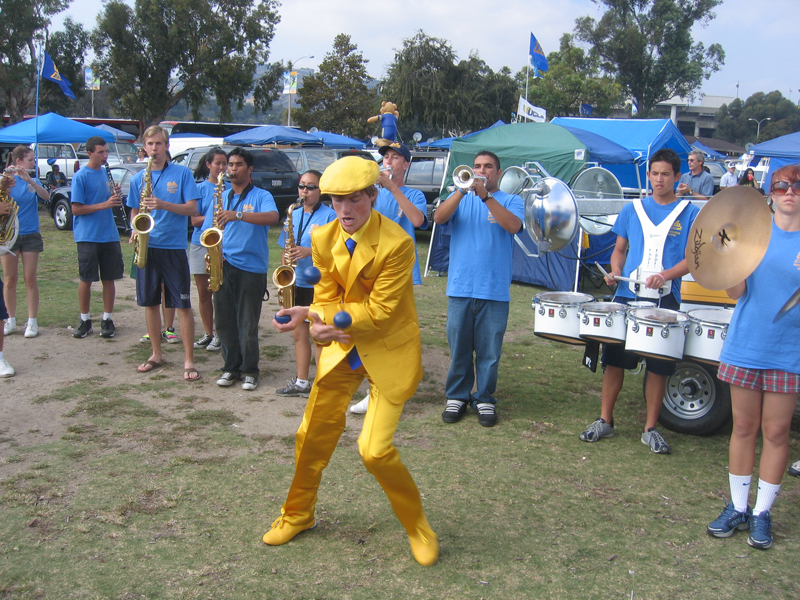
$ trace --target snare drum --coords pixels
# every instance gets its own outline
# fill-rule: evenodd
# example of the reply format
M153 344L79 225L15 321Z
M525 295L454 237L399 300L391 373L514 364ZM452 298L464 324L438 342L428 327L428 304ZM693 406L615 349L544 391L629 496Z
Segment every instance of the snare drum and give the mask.
M556 341L578 345L587 343L580 336L580 323L578 311L584 304L594 302L594 297L588 294L571 292L545 292L536 295L533 299L532 307L536 312L534 331L535 335Z
M685 356L713 364L717 364L727 332L727 329L733 314L733 310L723 309L696 309L687 312L690 322L684 352Z
M626 319L628 325L625 343L625 349L640 355L667 360L680 360L683 356L688 321L688 317L682 313L672 310L657 308L635 308L628 311Z
M655 302L647 301L636 300L632 300L627 303L627 307L630 309L639 308L653 308L657 306Z
M625 341L627 329L625 317L627 308L625 304L610 302L592 302L582 306L579 311L580 322L579 333L581 338L607 343L621 343Z

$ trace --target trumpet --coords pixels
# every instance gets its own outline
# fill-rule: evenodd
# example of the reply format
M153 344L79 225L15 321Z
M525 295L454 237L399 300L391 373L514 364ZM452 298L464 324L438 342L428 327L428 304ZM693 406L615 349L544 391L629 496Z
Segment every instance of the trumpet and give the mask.
M453 172L453 177L454 185L465 194L472 186L476 180L486 182L486 177L475 175L472 168L467 165L462 165L457 167Z
M151 174L153 158L152 156L148 158L144 176L144 184L141 191L140 198L140 206L138 214L132 219L131 226L135 233L134 252L134 264L138 267L144 269L146 264L149 235L155 226L155 221L148 208L141 205L141 201L152 195L152 179Z
M222 242L224 225L219 224L219 215L223 208L223 203L222 199L224 191L224 172L220 172L218 178L214 196L215 200L213 222L212 227L202 233L200 239L200 244L208 249L205 259L206 271L209 276L209 290L213 292L218 292L223 282L223 273Z

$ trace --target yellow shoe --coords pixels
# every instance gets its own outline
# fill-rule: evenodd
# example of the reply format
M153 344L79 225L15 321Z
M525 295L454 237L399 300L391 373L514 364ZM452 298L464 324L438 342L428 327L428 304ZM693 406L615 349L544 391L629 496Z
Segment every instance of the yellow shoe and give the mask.
M307 524L299 525L290 525L284 521L284 516L282 515L272 523L272 528L262 536L262 541L266 544L275 546L285 544L303 531L313 529L316 525L316 521L314 520Z
M426 520L424 525L418 525L414 535L409 535L409 540L413 554L418 563L424 566L428 566L433 565L437 561L439 554L439 548L437 536L430 527Z

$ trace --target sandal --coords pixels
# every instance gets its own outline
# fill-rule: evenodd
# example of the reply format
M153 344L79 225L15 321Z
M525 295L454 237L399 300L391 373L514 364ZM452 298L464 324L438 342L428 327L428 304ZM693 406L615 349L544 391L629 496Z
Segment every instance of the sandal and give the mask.
M147 373L152 371L159 367L163 366L164 362L156 362L148 359L142 364L136 367L139 373Z
M193 382L201 380L201 377L199 373L196 368L193 367L189 368L184 368L184 381ZM196 376L190 376L194 374Z

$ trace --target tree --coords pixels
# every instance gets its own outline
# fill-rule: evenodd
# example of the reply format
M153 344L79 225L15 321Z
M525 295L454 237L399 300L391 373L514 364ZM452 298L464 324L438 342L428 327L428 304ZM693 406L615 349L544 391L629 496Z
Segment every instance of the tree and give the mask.
M715 133L715 137L729 142L744 145L750 142L757 143L792 133L800 131L800 108L776 90L767 94L760 92L754 94L744 101L737 98L729 105L724 105L720 108L717 118L717 127ZM758 128L757 121L762 121L760 135L756 140Z
M592 0L597 4L603 4L607 9L599 21L587 16L576 19L575 36L590 46L590 53L600 59L600 67L606 74L613 76L635 103L640 117L648 116L657 103L675 96L691 96L711 74L719 70L724 63L725 53L719 44L713 44L706 49L703 43L693 41L691 30L696 24L705 25L715 17L713 10L723 0Z
M213 95L219 104L221 121L230 119L232 103L242 108L248 94L255 89L254 104L256 109L267 109L277 97L283 69L280 63L272 64L265 74L254 81L255 67L267 61L275 26L279 21L274 0L136 0L133 9L120 0L109 0L98 17L98 24L92 34L92 43L96 56L95 69L105 83L118 111L150 124L159 122L173 106L184 99L192 108L194 119L200 120L200 107L209 95Z
M85 54L89 46L89 32L84 29L82 24L74 22L70 16L64 20L64 30L53 33L48 42L47 47L49 53L62 76L72 84L71 88L76 97L76 101L68 98L56 84L42 82L40 89L40 113L53 112L66 116L84 116L88 114L82 107L81 99L85 93L83 84L84 80L83 66Z
M455 53L446 40L430 37L421 30L411 38L405 39L389 68L387 79L381 84L381 96L396 103L402 119L436 132L459 135L488 126L499 119L508 120L517 103L517 86L506 66L496 73L473 51L467 59L459 62Z
M593 115L603 117L610 115L614 107L620 105L625 101L621 86L608 76L601 76L599 72L598 61L582 49L573 44L573 35L564 34L561 39L559 51L548 54L549 70L529 84L528 99L531 103L547 110L548 117L565 116L578 116L581 102L593 106ZM524 90L527 77L527 69L523 69L515 75L521 90Z
M50 17L64 10L69 6L70 0L3 0L2 7L3 26L0 30L0 101L11 118L12 123L20 121L25 113L30 112L35 103L37 45L41 45L46 41L47 29L50 23Z
M372 130L366 119L375 113L375 93L368 88L367 84L370 80L366 68L367 61L351 41L349 35L339 33L334 40L332 51L328 53L320 64L318 72L304 77L302 87L298 92L298 102L300 109L293 113L293 118L304 130L314 126L321 130L342 133L358 138L366 135Z

